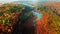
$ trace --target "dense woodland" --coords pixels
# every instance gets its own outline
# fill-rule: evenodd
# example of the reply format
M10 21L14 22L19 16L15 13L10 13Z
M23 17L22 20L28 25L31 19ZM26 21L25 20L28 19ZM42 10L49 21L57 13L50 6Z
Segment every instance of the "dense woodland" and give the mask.
M60 8L60 3L53 3L49 4L45 3L47 4L41 3L43 4L38 4L38 5L34 7L30 7L22 4L11 4L13 3L9 4L8 3L6 4L0 5L0 34L6 34L4 33L9 34L38 34L36 33L41 34L60 34L60 28L59 30L60 26L60 9L59 6ZM42 18L38 20L36 20L37 18L37 16L33 15L32 11L34 11L40 14L42 14ZM35 27L34 25L35 23Z

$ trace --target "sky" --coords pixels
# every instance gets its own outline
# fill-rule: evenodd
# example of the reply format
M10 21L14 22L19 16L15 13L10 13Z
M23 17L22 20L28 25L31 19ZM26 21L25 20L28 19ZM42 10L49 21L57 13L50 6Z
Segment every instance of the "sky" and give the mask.
M53 1L60 2L60 0L37 0L40 1Z
M60 0L0 0L0 2L7 2L18 1L41 1L39 2L46 1L56 1L60 2Z
M17 1L19 0L0 0L0 2L8 2Z
M36 0L0 0L0 2L7 2L18 1L38 1Z

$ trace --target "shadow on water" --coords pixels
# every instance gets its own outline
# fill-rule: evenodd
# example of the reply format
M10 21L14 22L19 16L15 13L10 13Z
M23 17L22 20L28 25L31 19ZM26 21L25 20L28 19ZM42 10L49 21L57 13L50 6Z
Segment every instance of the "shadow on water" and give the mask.
M13 27L14 29L12 33L13 34L34 34L34 28L35 30L33 19L33 13L32 13L28 16L25 15L25 13L32 12L34 9L31 7L25 5L25 10L22 10L22 12L19 16L18 18L19 20ZM25 17L26 17L26 18L25 19Z

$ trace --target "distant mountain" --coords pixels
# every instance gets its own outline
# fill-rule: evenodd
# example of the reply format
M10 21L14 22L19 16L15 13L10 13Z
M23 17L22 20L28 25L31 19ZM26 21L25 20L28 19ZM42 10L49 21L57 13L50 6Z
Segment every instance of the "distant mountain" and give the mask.
M36 6L37 4L36 3L38 2L30 1L15 1L10 3L21 4L27 5Z
M15 1L11 3L23 4L30 4L34 1Z

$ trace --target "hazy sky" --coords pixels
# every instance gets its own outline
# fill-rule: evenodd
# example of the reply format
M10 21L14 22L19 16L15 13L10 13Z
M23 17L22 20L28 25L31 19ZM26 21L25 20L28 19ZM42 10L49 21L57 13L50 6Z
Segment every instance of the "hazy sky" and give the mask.
M60 0L37 0L40 1L55 1L60 2Z
M17 1L38 1L36 0L0 0L2 2L6 2Z
M0 2L7 2L18 1L59 1L60 3L60 0L0 0Z
M0 0L0 2L8 2L15 1L19 1L17 0Z

